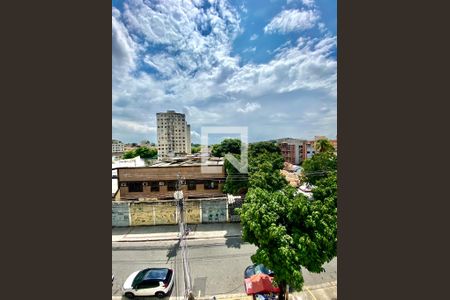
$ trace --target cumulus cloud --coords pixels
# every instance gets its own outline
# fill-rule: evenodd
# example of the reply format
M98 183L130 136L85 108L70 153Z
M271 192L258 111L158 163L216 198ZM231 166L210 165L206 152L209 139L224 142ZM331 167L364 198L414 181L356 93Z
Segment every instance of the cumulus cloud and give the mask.
M112 122L112 127L115 128L120 128L125 129L132 132L139 133L147 133L156 132L156 128L148 125L132 121L128 121L113 119Z
M138 52L138 46L131 37L127 29L124 25L121 20L121 13L117 9L113 8L112 11L112 62L113 78L121 77L121 74L127 73L135 69Z
M311 6L309 7L313 6L315 1L313 0L302 0L302 3L307 6Z
M253 103L247 102L245 106L242 108L238 108L237 111L243 113L247 113L252 112L262 107L257 103Z
M330 56L336 46L336 37L328 37L321 40L305 39L298 39L296 47L290 48L282 48L273 60L266 64L252 65L249 64L244 66L231 78L227 82L227 91L231 93L241 93L251 96L259 96L266 93L282 93L302 89L309 90L320 89L324 89L333 95L336 93L336 81L337 77L336 72L337 64L335 59Z
M295 2L300 2L304 4L306 6L310 7L314 6L315 2L314 0L287 0L287 4L289 4Z
M253 137L281 134L273 128L289 119L289 126L305 129L305 133L320 134L306 129L313 125L325 135L335 130L336 60L334 54L336 47L336 37L330 35L314 38L303 37L286 42L270 52L270 59L264 63L242 63L238 53L232 52L235 39L242 31L239 14L226 0L208 1L180 1L176 0L156 1L128 0L124 2L122 13L114 8L112 12L113 26L113 97L112 110L114 135L123 141L155 140L155 113L173 109L184 113L192 128L193 141L202 126L245 126L260 124L251 130ZM298 29L297 20L281 22L276 26L275 17L266 33L281 32ZM283 101L296 105L303 110L297 114L278 104ZM302 111L311 112L319 111L324 116L324 120L315 120L312 115L302 115ZM247 40L248 45L241 52L253 53L257 49ZM295 137L296 130L286 129L285 133ZM249 40L255 40L258 36L254 33ZM305 103L312 103L305 111ZM304 92L314 96L303 97ZM316 103L318 98L327 100ZM267 125L260 125L263 118ZM288 101L289 95L296 95ZM292 125L293 120L298 123Z
M224 0L215 1L213 5L208 2L198 2L171 0L150 2L139 0L129 0L124 6L123 18L132 32L146 41L148 48L152 52L168 54L177 61L177 67L179 67L179 73L190 75L200 70L207 70L220 64L222 56L227 56L231 50L232 41L241 31L239 13ZM164 57L160 57L160 65L165 63ZM161 71L159 67L155 67L155 71Z
M252 36L251 34L250 40L253 41L257 39L258 37L258 35L257 34L253 34Z
M302 10L295 9L291 10L285 10L281 12L273 18L269 24L265 26L264 31L266 33L286 33L296 31L300 31L309 29L313 28L320 17L317 10Z

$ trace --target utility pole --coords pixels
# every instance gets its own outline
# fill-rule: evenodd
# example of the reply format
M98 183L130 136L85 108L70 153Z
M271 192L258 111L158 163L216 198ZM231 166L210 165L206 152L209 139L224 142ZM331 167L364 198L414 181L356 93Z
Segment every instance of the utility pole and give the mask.
M182 257L184 275L185 291L184 300L194 300L194 297L192 291L190 272L187 254L187 244L186 239L187 231L185 228L184 205L184 196L181 188L183 181L183 179L178 172L177 177L177 182L176 191L174 196L177 201L177 205L179 213L180 246Z

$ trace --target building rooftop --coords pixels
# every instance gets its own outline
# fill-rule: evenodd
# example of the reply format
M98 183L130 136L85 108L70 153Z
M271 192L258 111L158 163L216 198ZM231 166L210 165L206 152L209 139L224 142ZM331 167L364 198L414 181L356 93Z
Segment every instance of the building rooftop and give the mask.
M171 161L165 162L167 161L158 162L150 166L150 168L155 167L155 168L162 167L170 167L191 166L200 166L204 165L211 166L223 166L224 162L223 158L209 158L209 159L204 162L203 164L201 160L183 159L174 159Z
M112 169L122 168L131 167L144 167L145 165L145 161L138 156L137 157L130 159L124 159L116 161L113 163L112 164Z

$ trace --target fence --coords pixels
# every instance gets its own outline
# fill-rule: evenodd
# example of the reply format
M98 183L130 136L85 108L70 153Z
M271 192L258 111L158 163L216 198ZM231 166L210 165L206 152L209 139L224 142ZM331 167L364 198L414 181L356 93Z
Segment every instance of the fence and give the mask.
M119 227L149 225L166 225L177 224L179 217L177 213L175 200L161 200L157 201L112 201L112 227ZM238 199L233 203L229 205L227 197L221 197L219 198L193 199L187 199L185 202L185 219L186 223L191 224L222 222L239 222L239 217L234 209L242 206L242 200Z

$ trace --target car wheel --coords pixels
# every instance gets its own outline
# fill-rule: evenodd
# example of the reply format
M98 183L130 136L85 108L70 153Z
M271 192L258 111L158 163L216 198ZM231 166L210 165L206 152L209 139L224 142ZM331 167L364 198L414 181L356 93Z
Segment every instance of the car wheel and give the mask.
M129 298L130 299L134 298L136 296L132 293L130 292L126 292L128 293L125 293L125 297Z
M160 291L160 292L155 293L155 294L158 298L162 298L166 296L165 293Z

